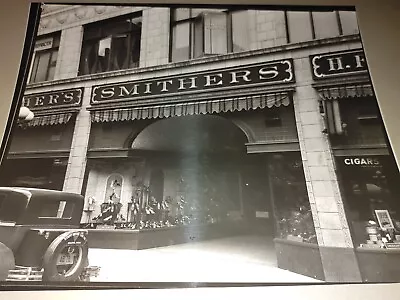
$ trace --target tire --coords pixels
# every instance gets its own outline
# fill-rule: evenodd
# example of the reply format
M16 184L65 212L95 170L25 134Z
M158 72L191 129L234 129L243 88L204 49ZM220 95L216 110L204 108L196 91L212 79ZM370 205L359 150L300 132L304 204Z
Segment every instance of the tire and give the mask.
M53 241L45 252L43 260L43 265L44 271L42 281L77 281L86 265L88 260L88 245L85 233L74 231L70 231L62 234L55 239ZM68 253L74 253L78 258L74 262L70 268L65 267L67 270L62 270L64 267L57 264L59 258L61 254L65 254Z
M7 279L9 270L14 269L15 267L15 260L14 255L11 249L6 246L2 243L0 243L0 281L4 281Z

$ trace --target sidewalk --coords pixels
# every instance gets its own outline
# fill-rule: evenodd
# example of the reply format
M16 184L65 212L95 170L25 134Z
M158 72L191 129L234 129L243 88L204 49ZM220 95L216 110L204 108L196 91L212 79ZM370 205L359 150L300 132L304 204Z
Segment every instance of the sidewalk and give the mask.
M272 241L265 238L248 236L242 236L178 245L142 250L89 249L89 259L91 265L101 266L100 276L92 281L115 282L243 282L291 282L319 282L315 279L280 269L276 265L276 257Z

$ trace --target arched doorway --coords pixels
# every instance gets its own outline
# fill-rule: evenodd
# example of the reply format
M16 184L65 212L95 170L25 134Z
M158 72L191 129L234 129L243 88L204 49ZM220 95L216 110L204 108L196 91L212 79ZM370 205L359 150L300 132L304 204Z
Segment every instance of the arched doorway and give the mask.
M163 217L162 222L187 225L192 224L203 224L230 221L240 225L238 234L249 233L273 235L273 217L266 161L265 155L247 154L246 149L247 135L231 121L220 116L210 115L196 115L159 120L151 124L138 134L132 143L133 152L137 152L146 157L147 177L142 180L149 183L150 199L159 206L164 203L168 208L168 217L164 214L157 214ZM151 220L159 222L156 212ZM231 230L238 230L237 226Z

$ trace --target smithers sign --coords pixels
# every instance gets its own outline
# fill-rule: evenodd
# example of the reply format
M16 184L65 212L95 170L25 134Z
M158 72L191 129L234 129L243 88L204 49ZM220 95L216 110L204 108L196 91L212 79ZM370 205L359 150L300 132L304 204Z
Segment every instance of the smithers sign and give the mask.
M98 104L110 102L129 100L144 99L168 96L177 96L189 94L196 92L225 90L237 87L254 87L267 84L294 82L293 62L290 58L286 60L278 61L226 69L187 74L176 76L163 77L141 81L134 81L95 86L92 93L91 104Z
M63 108L77 107L81 106L82 102L83 88L75 88L77 89L72 89L40 93L32 94L24 96L22 102L22 106L28 107L29 109L36 110L42 109Z

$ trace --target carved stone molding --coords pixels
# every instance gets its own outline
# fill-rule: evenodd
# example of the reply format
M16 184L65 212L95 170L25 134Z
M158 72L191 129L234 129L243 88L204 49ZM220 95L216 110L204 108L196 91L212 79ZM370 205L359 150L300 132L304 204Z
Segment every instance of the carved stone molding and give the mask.
M65 8L69 6L65 5L61 5L50 4L42 4L41 9L42 7L42 14L46 14L61 10L65 9Z
M93 22L112 17L137 11L144 9L140 7L124 6L96 6L74 5L43 5L43 7L38 34L40 35L60 30L71 27L83 25L87 23Z

